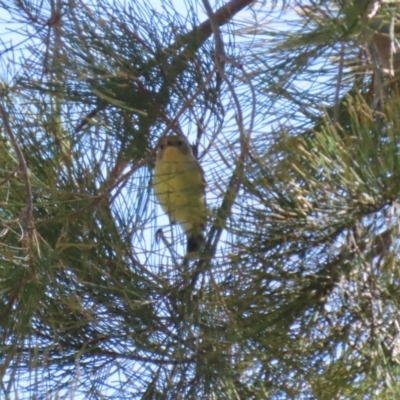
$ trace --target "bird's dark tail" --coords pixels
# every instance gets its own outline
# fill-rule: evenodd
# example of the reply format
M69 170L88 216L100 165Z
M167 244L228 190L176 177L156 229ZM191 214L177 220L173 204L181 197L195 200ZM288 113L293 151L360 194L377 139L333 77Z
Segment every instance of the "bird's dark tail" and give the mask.
M192 253L198 252L203 244L204 242L204 237L202 233L196 232L192 232L194 233L190 233L187 237L187 254Z

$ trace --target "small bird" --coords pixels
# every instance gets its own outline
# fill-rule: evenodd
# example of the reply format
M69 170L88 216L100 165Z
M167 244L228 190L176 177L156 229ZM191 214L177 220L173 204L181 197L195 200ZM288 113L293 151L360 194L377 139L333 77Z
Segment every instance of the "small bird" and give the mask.
M169 217L170 223L179 223L186 234L187 238L187 254L197 252L200 248L204 240L202 232L205 228L207 212L205 201L205 183L203 171L198 161L193 154L192 148L188 141L182 136L171 135L160 138L156 148L157 153L153 181L153 188L158 202Z

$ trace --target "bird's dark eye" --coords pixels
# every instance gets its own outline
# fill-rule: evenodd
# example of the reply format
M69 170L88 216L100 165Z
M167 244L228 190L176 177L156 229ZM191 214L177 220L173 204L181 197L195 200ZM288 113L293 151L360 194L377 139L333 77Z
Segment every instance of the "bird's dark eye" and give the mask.
M182 140L178 140L177 144L178 142L178 146L182 146L183 145L183 141Z
M162 144L160 144L159 147L162 151L164 147L164 145Z

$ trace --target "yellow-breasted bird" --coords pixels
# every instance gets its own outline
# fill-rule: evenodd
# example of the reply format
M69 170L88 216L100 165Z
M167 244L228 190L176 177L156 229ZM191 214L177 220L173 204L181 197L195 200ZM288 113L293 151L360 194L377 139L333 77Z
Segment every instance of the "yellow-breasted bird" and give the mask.
M156 148L157 153L153 179L153 186L156 197L163 210L167 213L171 224L178 222L187 235L187 253L199 251L204 239L202 232L205 228L207 213L205 202L205 183L203 171L198 161L193 154L192 148L188 141L182 136L171 135L160 138Z

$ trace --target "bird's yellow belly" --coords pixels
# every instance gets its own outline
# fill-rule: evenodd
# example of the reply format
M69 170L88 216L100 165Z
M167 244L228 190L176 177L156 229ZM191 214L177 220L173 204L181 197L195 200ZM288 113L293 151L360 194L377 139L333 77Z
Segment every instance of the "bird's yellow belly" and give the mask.
M192 229L194 225L199 225L204 224L205 214L205 208L203 194L203 182L201 173L195 163L186 159L178 150L172 148L164 155L163 160L158 161L154 173L154 190L160 204L165 212L169 215L171 222L178 222L186 232Z

